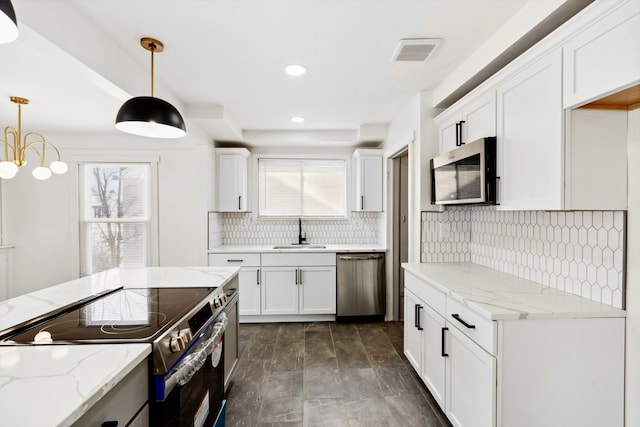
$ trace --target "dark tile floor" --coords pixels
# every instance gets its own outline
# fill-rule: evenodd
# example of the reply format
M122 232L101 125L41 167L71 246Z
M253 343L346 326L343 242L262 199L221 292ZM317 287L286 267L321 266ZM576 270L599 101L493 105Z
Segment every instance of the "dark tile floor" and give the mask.
M403 355L403 322L353 323L320 322L316 323L295 323L241 324L239 333L240 343L240 359L227 395L226 427L243 426L319 426L354 427L399 426L441 427L450 426Z

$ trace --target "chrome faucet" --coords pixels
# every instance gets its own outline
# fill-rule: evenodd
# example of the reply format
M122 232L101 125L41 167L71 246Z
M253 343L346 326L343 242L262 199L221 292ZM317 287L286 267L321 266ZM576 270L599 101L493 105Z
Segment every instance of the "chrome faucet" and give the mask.
M301 245L306 244L306 233L303 233L302 231L302 227L301 218L299 218L299 225L298 244Z

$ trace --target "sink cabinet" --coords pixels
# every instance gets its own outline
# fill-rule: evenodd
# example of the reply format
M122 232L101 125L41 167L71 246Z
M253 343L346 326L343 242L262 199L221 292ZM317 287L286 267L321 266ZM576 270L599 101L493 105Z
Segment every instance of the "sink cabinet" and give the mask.
M533 427L559 425L573 427L624 426L624 355L625 317L592 317L587 313L583 318L577 313L530 319L526 317L492 320L453 290L461 287L459 276L451 280L452 290L440 276L435 285L428 277L408 270L405 274L405 355L449 420L455 427ZM483 287L473 290L465 288L465 294L486 295ZM498 297L496 304L502 304Z
M263 287L261 308L264 315L284 315L331 314L336 315L336 278L335 253L314 253L308 254L298 253L284 254L270 253L262 255L262 279Z

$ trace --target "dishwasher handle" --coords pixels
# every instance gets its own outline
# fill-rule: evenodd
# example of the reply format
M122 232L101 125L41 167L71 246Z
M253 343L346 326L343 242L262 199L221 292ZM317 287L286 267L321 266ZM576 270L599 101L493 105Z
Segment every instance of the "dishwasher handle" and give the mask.
M383 258L384 254L372 254L370 255L340 255L338 256L338 260L354 261L371 260L379 259Z

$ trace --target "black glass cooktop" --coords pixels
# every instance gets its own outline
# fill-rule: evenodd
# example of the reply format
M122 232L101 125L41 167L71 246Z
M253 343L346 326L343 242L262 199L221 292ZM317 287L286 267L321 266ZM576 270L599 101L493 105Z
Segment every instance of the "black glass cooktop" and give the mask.
M151 342L165 330L205 299L215 288L152 288L150 289L121 289L66 312L7 338L17 343L78 342L119 342L125 340L129 342Z

